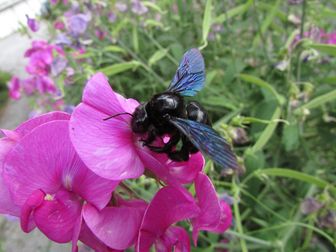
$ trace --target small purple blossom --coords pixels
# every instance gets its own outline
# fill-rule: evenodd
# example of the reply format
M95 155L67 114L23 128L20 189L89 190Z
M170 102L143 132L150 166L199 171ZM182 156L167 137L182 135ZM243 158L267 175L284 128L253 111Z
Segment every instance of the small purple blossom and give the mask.
M128 5L120 1L119 1L117 2L116 2L115 6L117 9L118 10L121 12L126 12L128 8L127 6Z
M142 15L148 12L148 8L139 0L132 0L132 6L131 8L132 12L138 15Z
M85 14L81 13L69 17L68 20L68 28L71 33L76 37L84 33L86 30L88 26L89 21L91 20L91 16L89 14Z
M39 25L37 21L35 20L37 19L31 18L30 19L28 15L26 15L27 20L27 24L28 26L31 30L31 31L35 32L39 30Z
M57 76L66 68L67 64L67 60L65 58L61 57L58 57L54 59L51 65L51 72L53 76Z
M314 199L315 198L310 197L308 198L306 198L302 203L300 209L303 214L309 214L317 211L324 205L322 204Z
M7 85L9 90L9 95L12 99L16 100L20 99L21 95L20 90L20 79L18 78L19 77L13 76L10 81Z
M109 22L114 23L116 21L117 17L115 13L111 11L111 12L108 13L108 18Z
M70 46L72 43L70 39L66 34L63 33L59 33L54 42L57 45L63 46L65 45Z

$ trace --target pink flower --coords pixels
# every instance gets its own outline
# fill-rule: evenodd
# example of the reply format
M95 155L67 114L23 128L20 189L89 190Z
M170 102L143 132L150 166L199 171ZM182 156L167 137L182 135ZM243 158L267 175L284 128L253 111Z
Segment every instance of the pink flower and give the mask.
M21 95L20 90L20 79L15 76L13 76L10 81L7 85L9 90L9 95L12 99L16 100L20 99Z
M205 174L199 173L195 180L196 201L188 191L181 187L176 187L168 186L158 191L147 208L140 228L137 248L137 252L148 252L153 244L157 251L173 251L173 247L178 251L190 251L190 247L188 234L184 229L170 225L182 220L191 219L193 227L193 238L195 246L197 245L197 238L200 230L205 230L217 233L222 233L230 227L232 220L232 214L229 205L224 201L218 199L215 189L210 180Z
M100 210L104 208L110 201L112 191L118 185L118 181L113 181L107 180L98 176L89 170L78 157L73 147L69 138L69 122L66 120L54 120L40 125L19 140L6 156L4 164L3 177L14 202L21 210L21 227L25 232L29 232L36 226L51 240L62 243L74 240L76 246L76 238L80 238L80 233L82 222L82 208L85 202Z
M200 210L190 193L183 188L180 188L168 186L159 190L154 197L147 208L141 224L136 251L139 252L148 252L153 244L157 251L174 251L173 247L181 249L176 251L190 251L190 244L188 235L184 229L171 226L173 224L177 222L195 217L199 214Z
M196 218L192 219L193 231L193 240L196 247L199 230L205 230L217 233L222 233L228 229L231 225L232 221L232 213L229 205L223 200L219 200L215 189L210 179L203 173L199 173L195 181L195 188L198 205L200 209L200 214Z
M55 26L53 27L57 30L64 30L65 29L65 25L63 21L55 21L53 26Z
M130 99L126 99L112 90L106 78L101 72L93 76L88 82L84 90L82 101L76 108L70 120L70 133L71 139L77 152L87 167L100 176L114 180L120 180L130 178L136 178L143 174L145 167L149 169L157 176L164 181L171 184L178 184L182 181L187 183L191 181L203 167L204 161L203 157L199 154L192 158L190 163L170 162L165 154L157 154L150 151L146 148L142 146L141 136L133 133L130 123L131 119L130 115L122 115L109 120L104 121L104 119L112 115L125 112L132 113L139 104L136 100ZM194 174L183 179L183 176L190 172Z
M20 207L16 204L14 202L8 189L8 187L4 180L2 175L3 171L3 163L6 157L9 152L17 143L21 139L28 134L37 127L50 121L63 120L68 120L70 116L68 114L61 112L53 112L35 118L27 121L22 124L13 131L9 130L2 130L4 137L0 139L0 213L7 214L15 216L20 216Z
M30 19L28 15L26 15L27 20L27 24L28 26L31 30L31 31L35 32L39 30L39 25L35 19L31 18Z
M36 75L47 75L50 71L50 66L53 60L53 50L54 50L60 54L63 55L64 53L61 48L58 47L53 45L48 44L46 41L33 41L32 46L32 47L25 52L25 57L29 57L29 62L27 66L26 65L26 70L29 74Z

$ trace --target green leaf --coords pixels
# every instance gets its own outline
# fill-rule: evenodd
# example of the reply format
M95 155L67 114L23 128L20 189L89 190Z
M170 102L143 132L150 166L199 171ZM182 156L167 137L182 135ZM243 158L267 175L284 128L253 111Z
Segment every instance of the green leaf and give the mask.
M142 2L145 6L150 8L156 11L157 11L162 14L166 14L167 12L168 11L163 11L158 5L152 2L148 1L142 1Z
M107 46L103 48L103 51L106 52L112 52L125 53L126 51L122 48L118 46L110 45L112 46Z
M204 43L202 47L203 48L207 46L207 40L208 36L212 23L212 19L211 15L212 9L212 0L207 0L205 9L203 18L202 33L203 43Z
M145 22L145 26L148 27L157 27L164 28L164 25L160 22L153 19L147 19Z
M139 52L139 42L138 35L137 26L135 25L133 25L132 32L132 39L134 51L137 53Z
M332 56L336 56L336 45L324 44L308 44L308 47L311 48L312 48L320 52L325 53Z
M332 185L326 181L314 176L301 172L283 168L268 168L266 169L258 170L254 173L258 176L266 175L269 176L274 176L285 177L294 179L308 183L319 187L324 189L324 188L328 187L334 192L336 192L336 187Z
M148 61L148 65L151 66L166 56L168 52L168 49L162 49L157 51L150 57L150 59Z
M263 131L257 141L252 148L252 153L254 153L262 149L266 144L271 137L279 121L278 119L280 118L281 112L281 108L279 107L278 106L275 110L273 115L270 121L272 121L271 123L267 125L267 126Z
M222 14L218 16L214 19L214 23L223 23L229 19L230 19L238 15L242 15L243 14L248 10L250 6L253 2L253 0L248 0L246 3L233 8Z
M295 149L299 146L299 129L297 124L296 123L292 123L289 125L285 125L283 130L282 141L283 144L287 152L291 151Z
M252 47L255 48L257 47L263 33L264 34L267 30L269 26L270 26L274 19L277 13L279 8L282 1L281 0L277 0L277 1L268 12L268 14L262 23L260 29L259 33L254 38Z
M336 99L336 90L334 90L322 95L317 97L313 99L307 103L298 108L294 110L294 113L300 113L305 109L312 109L320 106L327 102L331 101L335 99Z
M124 72L131 69L135 69L141 65L141 63L137 61L132 61L128 62L115 64L101 69L96 70L102 72L108 76L112 76L122 72Z
M283 96L282 96L268 83L264 81L257 77L250 75L244 74L240 74L239 77L243 80L250 83L255 84L271 92L277 100L280 105L284 104L285 100Z

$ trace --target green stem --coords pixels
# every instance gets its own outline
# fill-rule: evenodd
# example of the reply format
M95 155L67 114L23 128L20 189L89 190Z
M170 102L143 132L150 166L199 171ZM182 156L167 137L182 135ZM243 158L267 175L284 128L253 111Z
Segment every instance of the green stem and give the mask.
M244 252L248 252L248 251L246 243L245 235L244 234L242 225L241 220L238 203L239 199L240 189L238 185L236 184L235 177L233 177L232 184L232 190L234 193L234 204L233 206L235 219L236 221L236 225L240 239L241 251ZM245 238L241 238L244 237L245 237Z
M302 7L301 23L300 30L300 39L303 39L304 33L304 28L306 12L306 0L303 0ZM301 77L301 63L300 54L298 55L297 64L297 81L300 81Z
M143 60L138 57L136 53L135 53L130 49L120 40L118 42L123 48L127 50L127 51L133 58L134 59L141 63L141 66L149 73L159 81L162 86L166 86L166 85L165 81L152 70Z

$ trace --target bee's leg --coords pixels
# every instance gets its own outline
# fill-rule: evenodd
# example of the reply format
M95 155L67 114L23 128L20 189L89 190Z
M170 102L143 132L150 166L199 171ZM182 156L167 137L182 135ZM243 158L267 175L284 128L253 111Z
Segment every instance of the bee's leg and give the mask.
M160 153L167 153L171 152L171 150L179 141L181 137L179 132L177 132L173 134L169 140L164 146L160 147L156 146L146 145L149 149L155 152Z
M182 140L182 147L180 150L176 151L170 151L168 154L168 155L171 160L178 161L188 161L189 159L190 149L190 145L188 144L189 140L185 137L183 135Z

